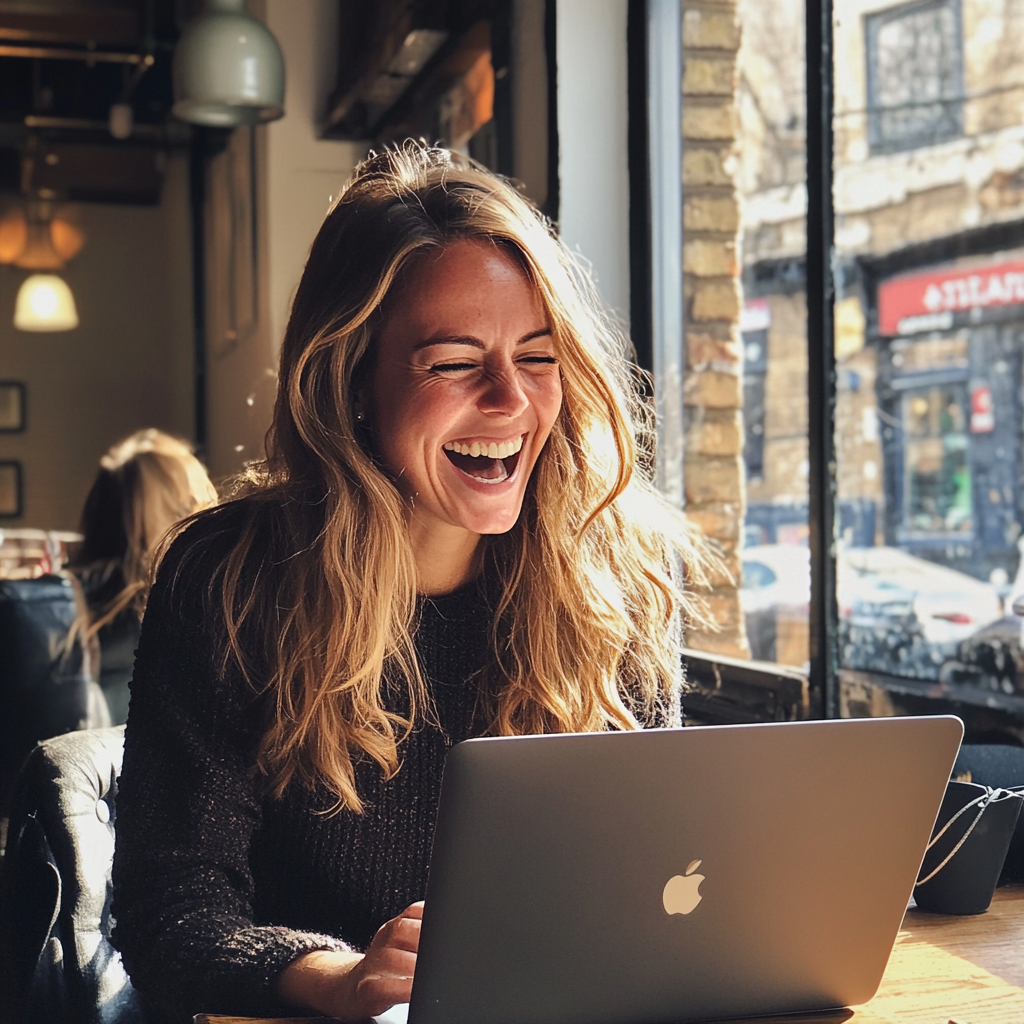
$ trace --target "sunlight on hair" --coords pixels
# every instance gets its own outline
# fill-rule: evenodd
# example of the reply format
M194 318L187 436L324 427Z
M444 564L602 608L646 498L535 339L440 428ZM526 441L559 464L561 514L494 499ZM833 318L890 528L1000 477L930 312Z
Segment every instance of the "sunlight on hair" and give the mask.
M290 784L328 788L337 798L331 811L363 809L355 783L355 761L369 757L389 776L399 769L401 739L433 710L416 655L417 576L407 529L408 505L374 451L373 433L355 416L356 397L372 371L375 340L388 313L388 297L415 261L465 239L496 245L526 272L548 317L562 375L562 406L527 487L519 521L506 533L483 537L485 572L499 593L490 648L479 686L493 734L584 731L647 725L667 708L677 724L683 623L702 615L689 586L703 580L707 554L697 531L657 493L646 472L635 471L639 452L654 451L653 418L622 331L603 309L587 270L559 241L552 226L515 188L465 157L418 143L368 156L338 195L313 245L294 300L282 349L279 391L264 464L251 464L236 486L248 512L243 532L216 579L230 639L224 662L232 658L274 709L258 753L258 767L270 792L280 796ZM274 624L255 660L239 639L248 621ZM407 718L388 710L386 687L402 681L410 710Z

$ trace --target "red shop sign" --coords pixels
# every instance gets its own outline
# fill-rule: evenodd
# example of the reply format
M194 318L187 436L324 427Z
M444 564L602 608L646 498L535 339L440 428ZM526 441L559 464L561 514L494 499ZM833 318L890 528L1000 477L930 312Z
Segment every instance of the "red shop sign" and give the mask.
M992 394L990 386L986 384L974 386L971 392L971 410L970 429L972 433L987 433L994 431L994 418Z
M955 312L979 308L1024 304L1024 260L965 270L925 273L903 276L883 282L878 291L880 333L889 336L929 327L943 327L949 324L940 322Z

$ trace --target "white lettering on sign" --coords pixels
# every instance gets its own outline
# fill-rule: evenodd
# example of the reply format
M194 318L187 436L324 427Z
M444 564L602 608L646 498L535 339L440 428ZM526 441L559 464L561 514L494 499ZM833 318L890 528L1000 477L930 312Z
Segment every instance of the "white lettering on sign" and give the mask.
M896 277L880 283L878 293L878 320L880 333L887 336L939 329L937 317L952 318L957 312L1024 304L1024 260L1008 262L954 271L934 271Z
M1008 271L1001 274L980 275L976 274L946 280L940 283L932 282L927 285L922 302L924 308L931 312L952 311L996 305L1024 303L1024 273L1017 271Z

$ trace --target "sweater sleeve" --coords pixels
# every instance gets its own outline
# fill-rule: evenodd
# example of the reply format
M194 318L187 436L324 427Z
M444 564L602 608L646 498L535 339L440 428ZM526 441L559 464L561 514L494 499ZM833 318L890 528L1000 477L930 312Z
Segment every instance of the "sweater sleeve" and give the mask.
M189 559L187 572L182 569L182 555L204 526L200 523L172 545L150 596L137 654L117 804L113 905L114 941L152 1020L186 1023L198 1012L273 1016L285 1010L272 992L276 975L296 957L314 949L348 949L334 937L253 923L253 881L249 866L249 845L261 821L261 806L250 770L255 743L253 702L240 679L232 683L219 670L217 632L207 593L209 558Z

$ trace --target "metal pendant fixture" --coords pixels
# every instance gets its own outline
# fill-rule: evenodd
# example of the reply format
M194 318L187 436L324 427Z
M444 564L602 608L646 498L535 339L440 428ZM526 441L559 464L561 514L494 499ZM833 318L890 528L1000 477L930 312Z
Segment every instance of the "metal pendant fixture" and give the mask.
M186 27L174 53L173 68L175 102L172 113L180 119L200 125L226 128L267 122L283 117L285 76L283 56L276 40L266 26L246 12L244 0L208 0L205 12Z
M20 268L36 272L26 278L19 289L15 303L14 326L19 330L35 332L54 332L72 330L79 326L79 321L74 297L68 284L54 272L61 269L67 260L73 258L84 244L85 236L65 209L62 215L51 200L34 197L26 200L25 209L12 211L4 220L5 234L12 243L9 262Z

